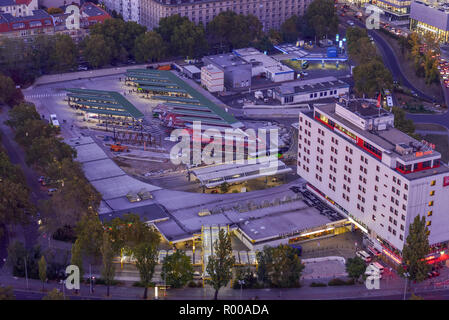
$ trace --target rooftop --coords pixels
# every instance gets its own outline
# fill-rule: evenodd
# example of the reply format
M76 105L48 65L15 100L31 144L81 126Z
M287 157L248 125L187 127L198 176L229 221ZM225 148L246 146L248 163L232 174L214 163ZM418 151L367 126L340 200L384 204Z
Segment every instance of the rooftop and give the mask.
M221 54L217 55L207 56L205 58L212 62L216 65L223 69L230 68L237 68L243 66L249 66L250 64L241 58L232 53L227 53L225 54Z
M326 90L334 88L350 87L347 83L340 80L334 77L322 77L324 78L319 78L307 80L297 80L289 82L284 83L275 89L278 92L283 95L305 92L315 92L321 90Z

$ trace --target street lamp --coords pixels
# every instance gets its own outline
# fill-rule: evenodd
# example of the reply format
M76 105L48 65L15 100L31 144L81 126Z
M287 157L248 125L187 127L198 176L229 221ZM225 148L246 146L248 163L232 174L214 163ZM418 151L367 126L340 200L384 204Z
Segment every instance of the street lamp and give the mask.
M410 276L411 275L407 272L402 275L406 278L405 283L404 293L403 300L405 300L407 287L408 280Z

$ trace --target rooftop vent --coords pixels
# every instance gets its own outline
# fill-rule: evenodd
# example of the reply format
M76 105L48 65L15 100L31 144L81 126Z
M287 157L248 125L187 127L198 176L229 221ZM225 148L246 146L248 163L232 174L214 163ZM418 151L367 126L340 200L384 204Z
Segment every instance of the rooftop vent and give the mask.
M413 152L413 147L409 145L404 143L399 143L401 144L396 144L395 151L402 155L406 155L409 154Z

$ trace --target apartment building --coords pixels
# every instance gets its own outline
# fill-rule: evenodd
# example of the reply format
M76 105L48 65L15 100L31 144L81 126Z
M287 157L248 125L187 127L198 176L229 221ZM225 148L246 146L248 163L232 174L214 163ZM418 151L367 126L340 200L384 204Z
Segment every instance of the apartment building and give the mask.
M54 35L54 22L52 16L43 10L34 10L31 16L14 16L9 13L0 13L0 39L4 37L15 38L20 38L27 39L41 34L50 35Z
M313 0L141 0L141 23L151 29L157 27L160 19L166 17L177 14L188 17L191 21L205 25L221 12L226 11L233 11L238 14L242 14L246 15L251 14L257 17L263 25L264 30L275 29L279 29L283 21L294 15L303 15L307 7Z
M104 0L104 4L108 11L109 12L115 11L123 16L124 21L134 21L140 24L141 8L140 10L141 4L141 0Z
M307 180L309 189L326 201L365 233L372 244L397 263L401 262L401 252L408 234L409 226L417 215L425 216L429 232L430 245L435 247L447 244L449 237L449 167L441 161L441 156L430 143L416 140L394 128L394 115L377 107L369 101L355 100L316 107L311 111L302 112L299 117L297 173Z
M209 92L220 92L224 91L224 73L222 70L215 66L211 64L204 66L201 69L201 85L205 87Z
M21 17L33 15L33 11L38 9L38 0L0 0L0 13L8 13L15 17Z

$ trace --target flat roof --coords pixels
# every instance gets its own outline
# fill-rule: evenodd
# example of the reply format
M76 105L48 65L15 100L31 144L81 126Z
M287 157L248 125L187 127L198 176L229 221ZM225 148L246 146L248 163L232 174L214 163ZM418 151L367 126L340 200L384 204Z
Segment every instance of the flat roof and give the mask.
M80 99L93 99L94 97L98 97L98 99L104 99L104 97L111 99L116 102L120 106L132 117L136 119L141 119L145 116L138 109L119 93L111 91L97 90L87 89L69 88L65 90L68 91L71 97L76 97ZM106 106L109 104L101 104L101 102L98 106ZM78 103L84 103L79 101L78 101ZM87 104L91 102L85 102Z
M105 214L99 214L100 219L103 223L107 222L115 218L118 218L130 213L139 215L144 222L151 223L155 223L153 222L168 220L169 216L161 206L157 204L146 204L141 206L137 206L132 208L120 210L115 210L109 213Z
M285 55L284 60L288 59L293 60L322 61L320 60L339 61L346 61L349 57L345 54L338 54L337 57L327 57L327 48L320 48L313 50L308 50L297 46L294 44L289 43L276 45L274 47ZM278 57L281 59L283 57Z
M274 90L282 95L286 95L300 93L315 92L323 90L327 90L337 88L349 88L349 84L334 77L322 77L324 78L319 78L307 80L297 80L289 82L283 83Z
M241 58L232 53L226 53L224 54L212 55L204 57L205 58L212 62L217 66L221 68L237 68L246 65L250 66L250 64Z
M330 116L335 121L347 128L355 134L366 139L375 146L379 148L383 151L389 153L389 156L405 161L423 160L440 156L440 153L434 150L432 153L418 157L415 156L415 152L407 155L402 155L396 151L396 144L403 144L407 145L414 144L420 144L420 142L399 130L391 127L384 130L372 131L363 130L344 118L335 113L335 104L328 104L316 108L321 110ZM431 175L449 172L449 167L443 164L442 163L439 167L407 174L402 174L401 172L397 171L400 174L410 180L422 178ZM313 119L313 111L307 111L302 113L312 119Z

